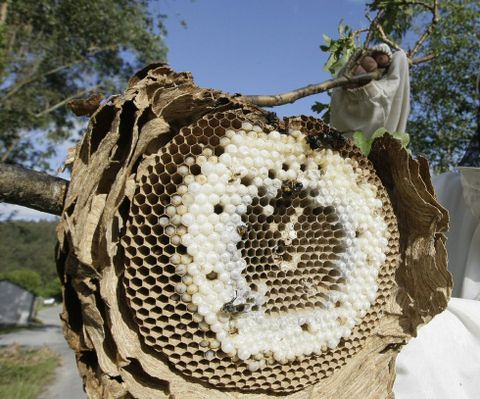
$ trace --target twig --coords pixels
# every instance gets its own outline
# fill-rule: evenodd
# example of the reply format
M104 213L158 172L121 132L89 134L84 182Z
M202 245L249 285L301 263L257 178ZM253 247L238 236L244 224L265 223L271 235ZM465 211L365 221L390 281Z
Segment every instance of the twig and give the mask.
M383 29L383 28L378 22L374 21L373 23L375 28L378 32L382 41L391 47L396 49L397 50L402 50L400 46L386 35Z
M43 173L34 171L11 165L0 163L0 201L23 206L56 215L60 215L63 208L64 199L69 181Z
M432 6L424 5L431 10L432 14L432 19L430 24L417 41L412 50L408 52L408 57L411 58L416 54L425 41L433 32L437 23L438 23L439 19L438 0L433 0Z
M0 158L0 162L5 162L10 155L18 144L21 138L20 135L13 140L12 141Z
M355 70L358 65L360 65L361 61L363 57L367 52L368 51L364 48L357 48L345 65L343 69L343 75L348 78L346 79L351 79L353 71Z
M8 12L8 1L5 1L0 4L0 25L4 25L6 21Z
M374 23L375 23L384 15L384 11L380 10L377 14L373 20L372 19L368 13L365 14L366 19L370 22L370 25L368 29L368 33L365 41L363 47L365 49L367 49L371 40L373 36L374 31Z
M368 32L369 32L369 28L362 28L351 32L350 35L355 41L356 37L359 37L361 33Z
M299 89L275 95L254 95L240 96L239 99L259 106L263 106L267 107L271 106L275 106L292 103L301 98L320 93L336 87L342 87L354 83L365 84L375 79L379 79L383 74L384 70L378 69L376 71L351 77L342 76L337 78L328 80L322 83L309 85Z

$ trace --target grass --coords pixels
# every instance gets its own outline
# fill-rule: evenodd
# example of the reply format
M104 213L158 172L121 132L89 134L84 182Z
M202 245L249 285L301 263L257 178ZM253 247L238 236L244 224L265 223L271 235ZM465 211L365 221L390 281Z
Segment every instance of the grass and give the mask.
M0 348L0 398L5 399L35 399L53 379L55 370L60 362L59 356L47 348L23 348L16 345L11 346Z

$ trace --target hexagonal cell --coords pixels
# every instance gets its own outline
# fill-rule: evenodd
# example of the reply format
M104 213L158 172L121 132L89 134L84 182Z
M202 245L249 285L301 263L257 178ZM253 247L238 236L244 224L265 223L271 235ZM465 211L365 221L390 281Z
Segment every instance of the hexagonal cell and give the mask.
M150 248L147 246L143 245L139 247L138 248L138 252L143 256L148 256L150 253Z

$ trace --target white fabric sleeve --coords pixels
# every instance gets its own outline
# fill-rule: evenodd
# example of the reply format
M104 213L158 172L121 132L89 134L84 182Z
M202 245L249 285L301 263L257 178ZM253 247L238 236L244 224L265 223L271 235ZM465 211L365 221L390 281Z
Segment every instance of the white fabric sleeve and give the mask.
M397 51L393 55L391 64L386 75L381 80L374 80L363 86L355 89L335 88L332 92L332 98L330 106L330 119L331 125L342 132L350 133L361 129L368 138L377 129L383 127L392 132L405 132L410 106L409 64L406 54L402 51Z
M478 399L480 395L480 302L471 300L452 298L444 312L438 315L429 323L419 329L418 336L410 341L397 357L396 370L397 374L394 389L396 399Z
M480 300L480 172L480 168L460 168L463 173L453 172L448 172L433 177L432 181L439 203L449 211L450 217L450 228L447 234L448 267L454 278L453 296L469 299Z

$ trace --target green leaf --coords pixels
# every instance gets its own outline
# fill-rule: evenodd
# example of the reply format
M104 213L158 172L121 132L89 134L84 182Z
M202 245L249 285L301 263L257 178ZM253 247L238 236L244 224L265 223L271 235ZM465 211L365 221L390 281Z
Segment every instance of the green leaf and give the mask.
M320 46L320 50L330 53L330 55L325 64L323 69L329 72L333 75L337 75L338 73L348 60L355 49L355 44L354 39L350 37L351 29L348 25L343 25L341 20L338 26L338 30L340 37L336 40L335 40L324 34L323 38L326 44Z
M352 139L354 143L362 152L367 157L370 151L372 141L366 138L364 133L361 131L357 131L353 133Z
M366 138L365 134L361 131L357 131L353 133L352 139L355 145L360 148L364 155L367 156L369 155L373 141L377 138L382 137L385 133L389 133L396 139L400 140L404 149L409 144L409 133L404 133L396 132L390 133L383 127L378 129L371 135L370 139Z
M372 134L371 139L372 141L376 138L383 136L387 131L384 127L378 129Z
M407 147L410 141L410 135L407 133L395 132L392 134L394 138L398 139L402 142L402 146L405 147Z
M334 63L336 62L336 58L334 54L331 54L326 63L324 67L324 70L328 72L331 72L331 68Z
M311 109L315 112L320 113L324 111L329 108L329 104L322 103L318 102L316 102L312 105Z

